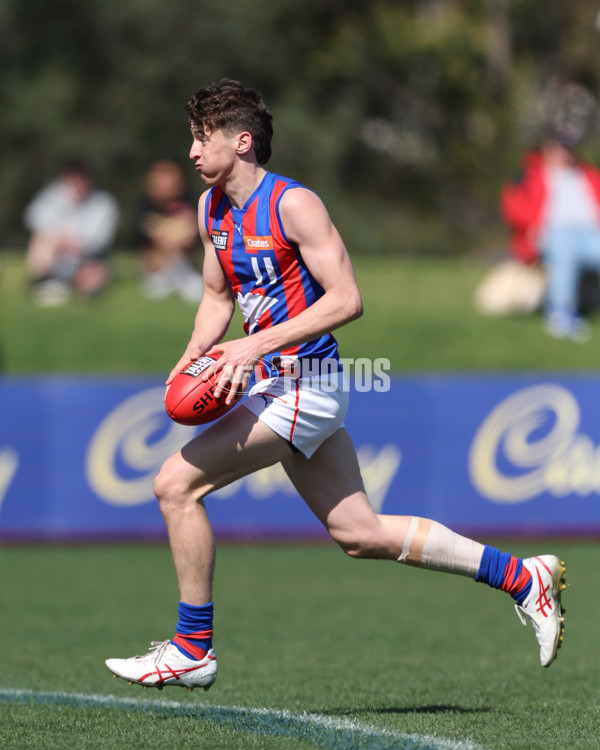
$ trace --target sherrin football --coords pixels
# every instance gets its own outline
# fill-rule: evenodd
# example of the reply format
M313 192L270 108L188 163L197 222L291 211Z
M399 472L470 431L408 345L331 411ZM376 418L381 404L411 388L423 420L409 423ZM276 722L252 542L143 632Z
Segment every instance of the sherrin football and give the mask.
M192 426L210 423L228 412L237 404L237 399L228 405L225 400L228 394L227 390L223 391L217 399L214 394L217 382L203 381L200 375L217 360L212 357L204 356L189 363L181 372L176 375L168 389L165 400L165 407L168 414L174 421L180 424Z

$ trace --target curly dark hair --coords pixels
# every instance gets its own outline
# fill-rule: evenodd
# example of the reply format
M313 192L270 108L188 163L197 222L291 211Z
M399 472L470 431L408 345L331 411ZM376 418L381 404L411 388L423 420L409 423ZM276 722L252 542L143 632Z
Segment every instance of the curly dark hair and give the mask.
M229 79L223 79L216 83L212 83L196 91L188 100L185 109L192 131L201 133L220 129L229 135L235 132L248 131L252 136L257 162L262 165L267 163L271 156L271 140L273 135L272 116L259 93L237 81Z

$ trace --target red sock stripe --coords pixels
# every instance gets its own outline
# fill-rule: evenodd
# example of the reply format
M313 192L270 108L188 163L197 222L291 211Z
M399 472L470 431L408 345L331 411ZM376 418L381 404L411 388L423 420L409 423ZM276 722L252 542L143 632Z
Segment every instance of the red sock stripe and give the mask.
M531 578L531 575L527 569L522 565L520 576L516 577L518 558L512 556L504 571L504 580L500 589L512 595L517 594L528 584Z
M531 580L531 573L523 566L521 570L521 573L517 580L513 581L513 590L515 594L520 593Z
M204 640L212 638L213 633L213 629L208 629L210 630L191 632L193 633L178 633L176 634L186 639L190 639L195 640L204 639Z
M206 642L212 638L213 630L207 630L205 631L199 631L189 634L183 634L177 633L171 641L182 648L197 660L201 660L207 654ZM203 645L197 645L194 641L199 641Z

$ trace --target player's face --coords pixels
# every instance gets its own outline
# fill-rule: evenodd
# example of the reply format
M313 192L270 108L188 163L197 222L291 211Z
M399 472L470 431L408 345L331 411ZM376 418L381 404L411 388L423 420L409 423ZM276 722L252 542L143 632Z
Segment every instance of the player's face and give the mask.
M236 162L235 136L231 137L226 136L222 130L204 131L192 130L193 141L189 156L194 161L196 170L200 172L203 181L208 185L219 184L229 176Z

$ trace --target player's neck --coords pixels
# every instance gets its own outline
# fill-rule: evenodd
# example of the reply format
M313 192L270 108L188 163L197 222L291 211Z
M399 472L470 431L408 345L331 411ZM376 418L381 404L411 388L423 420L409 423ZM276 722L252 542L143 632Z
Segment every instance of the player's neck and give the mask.
M231 204L235 208L243 208L249 198L259 185L263 179L266 173L265 169L257 165L245 164L242 169L238 169L235 174L231 174L222 187L228 198Z

